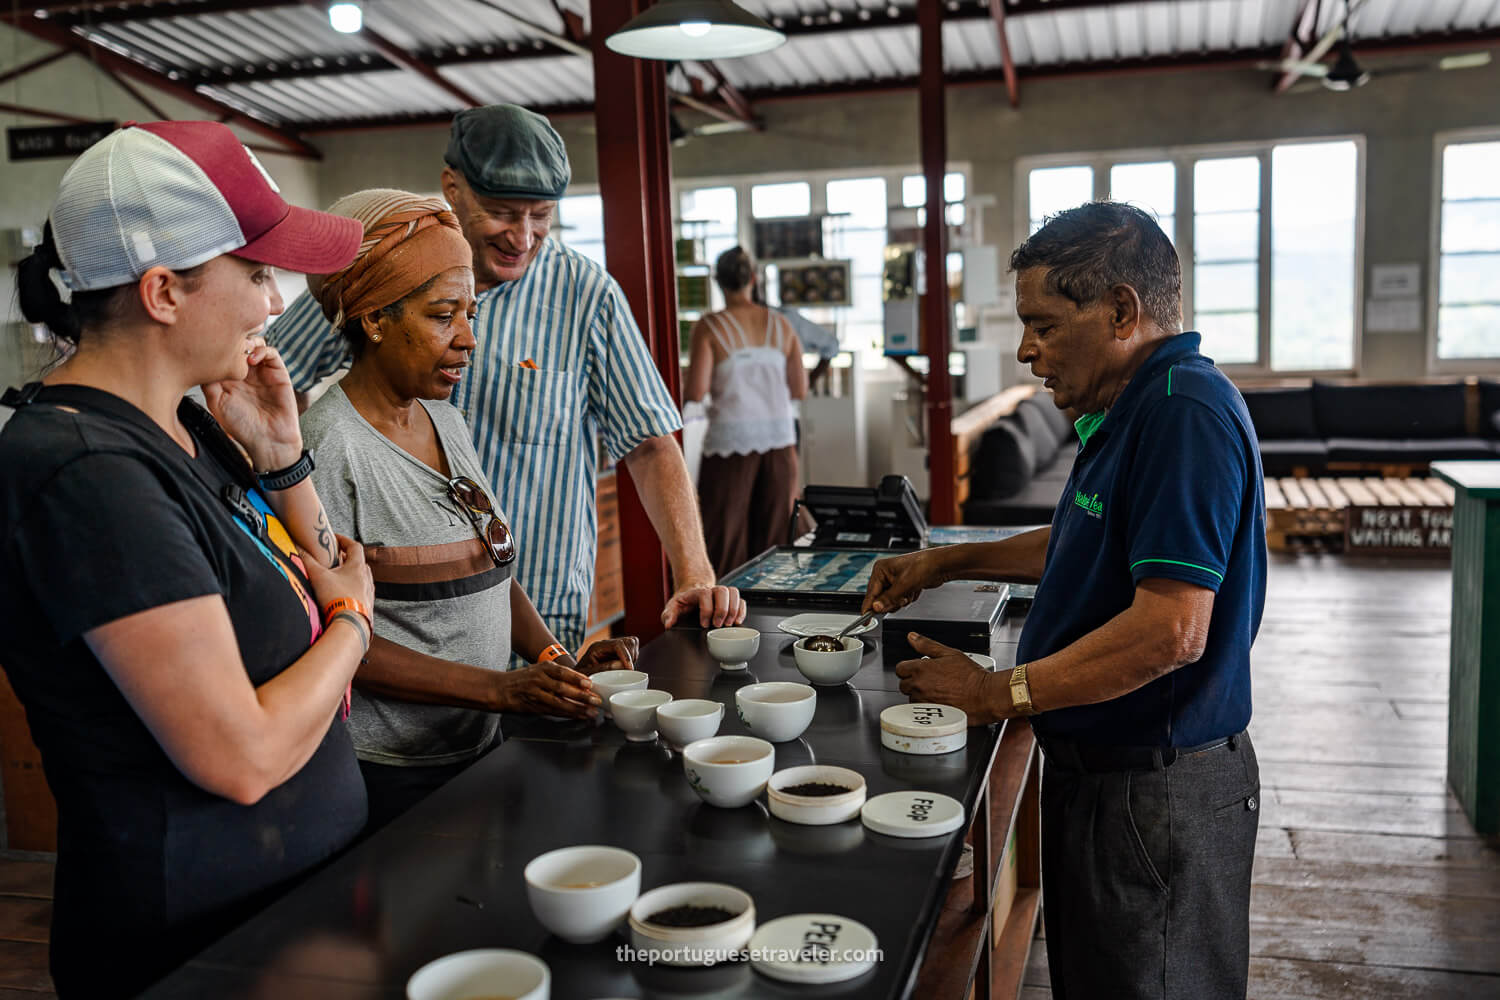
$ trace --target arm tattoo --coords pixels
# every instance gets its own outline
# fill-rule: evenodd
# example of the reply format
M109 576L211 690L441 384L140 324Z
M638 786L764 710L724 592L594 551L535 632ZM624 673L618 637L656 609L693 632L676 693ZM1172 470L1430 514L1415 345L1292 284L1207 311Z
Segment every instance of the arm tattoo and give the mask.
M371 640L371 636L363 617L351 611L345 610L337 613L329 619L328 625L331 626L334 622L345 620L355 627L361 638L364 649L367 653Z
M324 565L335 569L339 564L339 554L337 544L326 517L326 513L320 503L315 528L317 542L321 550Z

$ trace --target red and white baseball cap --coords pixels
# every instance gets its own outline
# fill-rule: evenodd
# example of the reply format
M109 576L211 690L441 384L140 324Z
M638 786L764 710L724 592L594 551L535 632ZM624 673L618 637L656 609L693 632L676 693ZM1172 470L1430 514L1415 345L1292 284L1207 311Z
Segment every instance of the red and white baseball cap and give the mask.
M85 151L64 174L50 218L54 239L63 264L62 279L73 291L99 290L133 282L153 266L187 270L224 253L303 273L328 273L346 266L357 252L364 230L357 220L292 206L282 198L270 176L227 126L203 120L127 124Z

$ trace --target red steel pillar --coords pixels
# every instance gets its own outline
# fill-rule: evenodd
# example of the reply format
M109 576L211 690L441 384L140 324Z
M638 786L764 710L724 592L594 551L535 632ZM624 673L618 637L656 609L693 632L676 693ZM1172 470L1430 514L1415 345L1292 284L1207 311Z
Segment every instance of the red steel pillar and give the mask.
M929 455L930 501L929 522L938 526L958 523L955 458L951 431L952 391L948 365L951 311L947 284L946 241L947 231L944 191L946 167L946 115L942 47L942 3L938 0L919 0L920 58L919 95L921 150L927 192L924 237L926 292L923 302L923 323L929 367L925 398Z
M667 387L678 404L681 400L674 255L671 223L670 148L664 62L635 59L607 50L604 39L650 5L648 0L590 0L598 169L609 271L621 287ZM624 463L617 467L626 631L647 640L661 632L660 613L671 592L669 570L663 550Z

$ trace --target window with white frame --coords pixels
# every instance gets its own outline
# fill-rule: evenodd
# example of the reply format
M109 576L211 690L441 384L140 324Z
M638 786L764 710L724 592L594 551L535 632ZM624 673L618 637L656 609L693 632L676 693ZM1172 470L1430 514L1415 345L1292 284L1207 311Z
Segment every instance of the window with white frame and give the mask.
M1195 195L1193 224L1192 303L1184 303L1184 321L1201 330L1203 352L1222 364L1256 364L1259 359L1259 292L1261 160L1256 156L1201 159L1194 164L1193 178Z
M1500 140L1451 142L1442 147L1437 283L1436 359L1441 362L1500 358Z
M558 203L556 223L553 228L553 232L563 244L583 254L605 267L605 249L602 213L602 197L598 194L580 194L562 197Z
M738 243L753 251L753 233L739 231L739 225L761 219L822 217L824 255L851 261L851 304L846 307L799 307L803 317L833 329L845 347L861 349L867 367L883 368L884 309L882 299L883 250L889 239L890 208L922 206L925 200L924 176L899 170L873 170L862 176L852 172L808 173L793 181L779 178L704 180L680 190L680 236L705 238L708 264L718 253ZM959 227L968 219L976 240L978 222L965 212L969 176L961 170L945 174L944 189L949 224ZM767 267L765 292L770 301L777 301L775 265ZM949 270L958 265L959 255L953 255ZM716 289L713 307L722 306Z
M884 247L887 241L888 196L886 179L882 177L833 179L826 183L824 237L826 254L831 259L848 259L851 263L850 305L838 311L830 308L802 310L808 318L825 325L838 326L842 320L841 343L865 350L877 348L883 343L882 271Z
M1081 156L1069 163L1058 157L1019 171L1027 230L1034 233L1049 216L1099 196L1133 204L1153 214L1176 247L1184 263L1184 323L1203 334L1203 352L1221 364L1281 372L1348 371L1356 367L1362 140L1342 139L1331 141L1245 144L1234 147L1184 147L1148 157L1127 153Z
M808 216L811 212L811 185L807 182L755 184L751 189L751 207L753 217L758 219Z
M717 186L684 190L680 198L680 235L685 238L701 239L703 243L703 265L711 269L720 255L738 245L738 192L734 186ZM711 283L710 304L713 309L723 308L723 296L716 284Z

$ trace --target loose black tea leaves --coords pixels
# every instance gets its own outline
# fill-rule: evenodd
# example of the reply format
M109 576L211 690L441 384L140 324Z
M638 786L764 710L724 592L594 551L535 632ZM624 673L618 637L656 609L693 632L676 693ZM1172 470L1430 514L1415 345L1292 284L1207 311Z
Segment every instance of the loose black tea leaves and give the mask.
M681 904L657 912L647 917L646 922L655 925L669 927L700 927L721 923L734 918L737 914L724 907L709 905Z
M853 790L845 786L824 782L806 782L780 789L778 790L787 795L811 797L823 797L843 794Z

